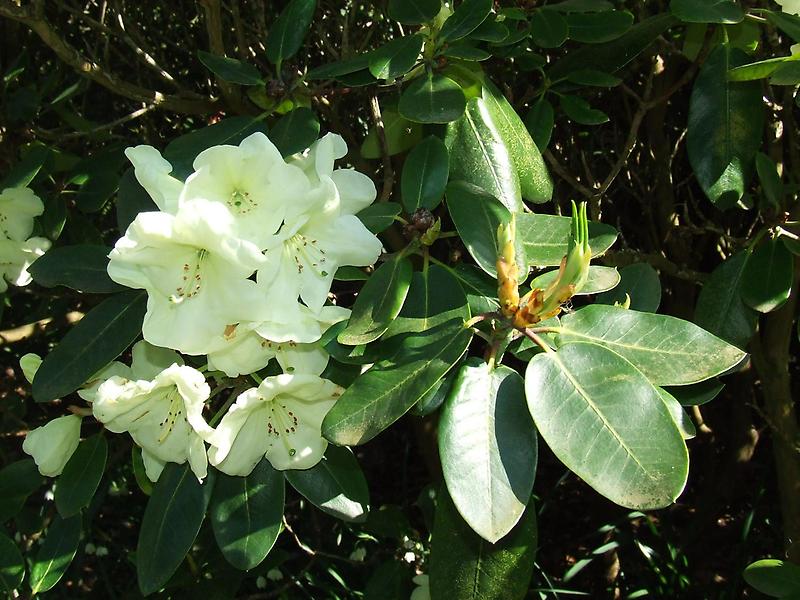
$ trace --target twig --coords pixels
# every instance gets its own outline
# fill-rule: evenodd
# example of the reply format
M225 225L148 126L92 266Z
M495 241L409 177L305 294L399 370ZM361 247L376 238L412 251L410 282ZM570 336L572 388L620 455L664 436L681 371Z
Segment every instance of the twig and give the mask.
M394 174L389 153L384 124L382 117L377 95L373 94L370 98L370 107L375 124L381 150L381 154L383 169L383 188L377 202L386 202L391 195L394 184Z

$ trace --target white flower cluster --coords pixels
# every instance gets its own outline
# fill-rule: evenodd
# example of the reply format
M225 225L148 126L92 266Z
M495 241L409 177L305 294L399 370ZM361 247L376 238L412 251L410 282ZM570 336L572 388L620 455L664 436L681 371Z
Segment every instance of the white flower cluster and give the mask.
M347 148L340 136L330 134L317 141L306 154L285 160L265 135L256 132L237 146L216 146L202 152L194 162L194 171L184 183L171 176L172 166L151 146L139 146L126 150L137 178L161 210L139 214L110 254L108 273L118 283L147 291L148 301L142 340L134 346L131 367L114 361L78 393L91 404L93 416L111 432L128 432L140 448L147 476L155 482L167 462L188 463L199 480L206 476L209 462L228 475L248 475L264 456L278 470L311 468L321 460L328 444L321 434L321 422L343 390L321 376L329 356L316 342L331 324L348 318L349 311L326 303L336 269L342 265L363 266L374 263L381 251L381 243L354 215L375 200L375 186L367 176L350 169L334 169L334 161L344 156ZM207 355L209 369L224 371L229 377L255 373L275 357L285 372L240 393L216 427L209 426L202 413L211 391L201 372L185 364L174 350L190 355ZM59 474L77 445L80 433L80 417L63 417L29 433L23 449L34 457L44 475Z
M5 188L0 195L0 293L5 292L9 282L17 286L25 286L31 282L31 276L26 269L51 246L50 240L40 237L31 237L34 219L43 213L44 207L41 199L28 187Z

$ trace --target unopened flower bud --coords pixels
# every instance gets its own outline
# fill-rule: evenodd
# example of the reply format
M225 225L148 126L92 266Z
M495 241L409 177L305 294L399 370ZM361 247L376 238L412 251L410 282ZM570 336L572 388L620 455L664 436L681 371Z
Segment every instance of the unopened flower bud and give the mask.
M69 415L54 419L43 426L29 431L23 443L23 451L33 457L42 475L52 477L59 475L77 447L80 439L81 417L77 415Z
M512 220L507 224L499 224L497 232L499 255L496 262L498 285L498 296L503 314L508 317L512 317L519 308L520 302L518 288L518 270L515 253L515 219L512 214Z

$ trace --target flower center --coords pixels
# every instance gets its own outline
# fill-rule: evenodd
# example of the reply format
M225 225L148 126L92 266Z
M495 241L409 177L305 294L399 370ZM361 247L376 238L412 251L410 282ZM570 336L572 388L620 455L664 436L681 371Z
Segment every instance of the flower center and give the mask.
M241 215L249 212L256 208L257 204L250 196L250 192L234 189L230 197L227 201L228 206L234 211Z
M328 273L325 269L327 260L325 251L321 248L317 240L308 237L302 234L298 233L287 240L288 248L293 257L299 274L302 274L305 267L309 267L321 277L327 277Z
M286 406L278 401L273 399L267 419L267 434L272 437L281 439L289 455L293 457L296 453L296 449L292 447L287 438L288 435L295 433L298 425L298 419L291 410L288 410Z
M159 425L161 433L158 439L158 443L163 443L172 431L179 417L181 417L183 412L183 402L176 386L166 395L165 399L170 400L168 412L164 419Z
M201 289L202 283L202 265L204 260L208 257L209 253L207 249L201 249L196 251L194 260L183 264L181 284L175 289L175 293L169 296L170 303L178 304L197 295Z

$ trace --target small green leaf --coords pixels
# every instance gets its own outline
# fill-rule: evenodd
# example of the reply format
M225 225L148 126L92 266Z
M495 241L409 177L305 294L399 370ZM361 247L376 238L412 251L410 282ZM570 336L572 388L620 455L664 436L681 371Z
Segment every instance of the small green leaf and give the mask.
M9 172L0 181L0 191L4 190L8 188L28 186L36 177L45 164L53 152L50 148L40 143L34 143L17 164L13 166Z
M369 53L369 71L375 78L391 81L411 70L417 62L424 41L422 35L412 35L394 39L373 51Z
M445 57L478 62L486 60L491 57L491 53L466 43L457 43L447 47L442 51L441 55Z
M437 411L442 405L448 396L454 382L456 369L455 368L441 379L416 403L412 409L413 414L420 416L427 416Z
M495 44L499 44L503 42L509 37L510 33L509 29L504 23L490 17L486 19L474 30L469 35L470 40L485 41Z
M638 509L662 508L674 502L684 488L688 473L688 454L685 443L659 393L643 374L622 357L609 349L593 343L579 342L564 345L556 352L544 352L534 356L526 369L525 384L528 405L539 432L559 460L600 493L621 506Z
M548 8L566 13L586 13L584 12L595 13L613 9L613 4L605 0L562 0L564 1L548 5Z
M94 293L111 293L128 289L111 280L107 273L108 255L111 249L103 246L87 245L75 245L52 248L30 266L28 270L36 283L45 287L53 287L61 285L83 292Z
M633 16L630 12L614 10L591 14L569 14L566 19L569 27L569 38L578 42L594 44L607 42L617 39L630 29L633 22Z
M29 496L43 484L44 478L39 472L33 460L28 458L8 464L0 470L0 522L4 522L17 515Z
M490 14L492 7L492 0L463 0L456 8L443 24L439 34L439 39L443 42L445 41L452 42L462 38L473 32Z
M597 87L614 87L620 84L622 80L619 78L604 72L590 69L585 69L572 72L567 76L567 81L581 85Z
M457 120L464 112L466 107L466 100L460 86L453 80L443 75L429 73L414 80L403 92L400 98L398 106L399 113L408 120L421 123L446 123Z
M75 196L75 202L76 206L81 212L88 213L94 213L100 211L105 205L108 200L117 192L120 178L117 172L96 172L90 174L86 181L81 185Z
M682 406L699 406L711 401L719 394L724 387L723 383L716 379L711 379L691 385L683 386L678 386L665 388L669 393L679 401Z
M535 428L526 411L524 381L516 371L501 365L494 368L478 359L470 359L460 369L444 405L439 424L439 451L447 488L459 512L474 531L487 541L495 543L509 532L522 516L532 491L537 461L537 442Z
M419 208L426 208L432 211L440 203L447 183L449 170L449 159L447 149L443 142L436 136L429 136L413 148L406 159L403 168L401 180L401 194L404 209L410 214Z
M146 308L147 294L138 290L113 295L94 308L66 334L59 344L45 358L35 377L32 389L36 402L48 402L65 396L74 391L92 376L126 350L140 334Z
M108 448L106 440L102 432L80 442L74 453L66 464L62 473L58 478L55 490L55 503L59 513L62 517L66 518L80 513L81 509L89 505L98 487L106 465Z
M756 168L764 197L773 206L777 208L782 205L783 195L783 185L775 163L772 159L762 152L756 153Z
M392 156L406 151L413 147L420 142L423 136L422 126L403 117L396 110L387 109L382 112L385 137L387 145L388 155ZM361 154L364 158L371 159L381 158L383 154L377 130L374 125L369 131L360 149Z
M584 285L580 290L576 292L575 296L597 294L613 289L620 283L621 279L620 275L616 268L594 265L590 265L589 270L588 277ZM558 269L553 269L538 276L529 284L532 289L537 288L544 289L558 277Z
M139 588L145 596L160 590L175 572L191 548L204 518L213 487L213 470L202 486L187 464L167 463L147 504L140 528L137 549L137 571Z
M571 221L570 217L530 213L516 215L517 237L522 243L526 253L528 263L540 267L560 265L562 258L566 255ZM597 222L589 222L589 241L593 257L603 255L614 243L618 235L616 230L611 226Z
M531 30L531 39L538 46L544 48L556 48L562 45L566 41L569 31L569 27L566 19L559 12L546 8L535 10L530 20Z
M395 218L401 212L401 206L393 202L379 202L371 205L359 212L357 216L370 231L375 234L379 233L387 229L395 222Z
M284 505L284 478L282 473L274 469L264 458L249 475L242 477L220 473L217 478L209 508L209 516L216 541L223 555L230 564L243 571L249 570L259 565L271 550L281 530Z
M612 350L631 363L656 385L686 385L699 382L723 374L741 362L746 354L694 324L671 316L628 310L594 303L561 318L562 328L557 339L559 346L567 345L571 342L591 342Z
M745 64L733 68L728 71L728 81L748 81L760 79L768 77L780 67L788 61L793 60L791 56L785 57L778 57L750 63Z
M354 57L322 65L309 71L307 78L311 80L338 78L342 76L350 75L359 71L368 70L369 58L369 53L365 53Z
M316 0L290 0L289 4L285 7L271 27L266 38L266 57L272 64L279 65L285 60L293 56L300 48L307 32L311 24L316 6Z
M350 449L329 445L322 461L310 469L285 471L285 476L291 486L308 500L323 511L339 519L350 522L362 522L366 519L369 508L369 493L366 480L357 460Z
M525 124L540 152L543 152L547 147L551 138L554 125L554 110L552 104L542 96L531 108L525 118Z
M774 238L761 243L748 258L742 274L741 297L747 305L761 313L767 313L778 309L788 301L794 279L794 257L779 238Z
M671 0L669 8L672 14L686 23L710 23L735 24L743 21L745 15L743 10L737 3L730 0Z
M401 417L443 377L465 352L472 337L472 330L463 326L463 320L456 319L419 334L404 337L393 357L376 363L353 382L328 413L323 421L322 433L328 439L338 445L357 445L369 441Z
M763 11L769 23L778 28L790 37L795 42L800 43L800 16L795 15L779 11Z
M24 580L25 572L25 563L19 550L16 545L7 535L0 533L0 589L6 593L8 598L14 598L14 591L18 589Z
M244 61L217 55L201 50L197 50L198 59L215 75L228 82L240 85L249 86L259 85L265 83L257 68Z
M441 8L441 0L389 0L388 7L388 11L389 17L404 24L411 25L415 25L427 22L433 19L439 12Z
M145 467L143 462L141 449L137 445L132 445L131 450L131 454L132 468L136 482L142 492L147 496L152 496L153 484L147 476Z
M661 398L671 415L675 424L680 432L683 439L686 440L696 438L696 428L690 416L683 408L680 402L669 392L662 388L656 388Z
M769 79L769 83L772 85L794 86L800 83L800 63L797 59L785 62L777 68Z
M605 123L609 121L608 115L597 109L592 108L587 101L578 96L570 95L563 95L560 99L560 106L567 116L574 122L585 125L597 125Z
M80 515L76 515L67 519L63 519L59 516L55 517L46 531L44 542L40 547L30 567L30 585L33 595L49 590L55 586L62 577L74 558L80 540L82 528L82 520Z
M743 576L746 582L760 592L770 596L789 599L800 593L800 567L792 563L774 559L763 559L750 564L744 571Z
M495 311L500 308L497 298L497 282L475 266L463 263L458 263L455 268L450 270L466 295L471 314L478 314Z
M338 336L339 343L354 346L371 342L381 337L400 312L407 295L412 277L412 266L410 260L398 254L378 268L369 279L356 298L347 326Z
M620 283L612 290L599 295L596 299L598 303L613 305L616 303L625 304L626 296L630 298L630 308L638 311L656 313L661 301L662 289L658 273L653 267L646 263L635 263L621 268L619 273L621 278Z
M284 157L300 152L311 146L317 139L320 129L320 124L315 114L311 109L304 107L298 107L282 117L275 125L269 133L269 138L278 149Z

